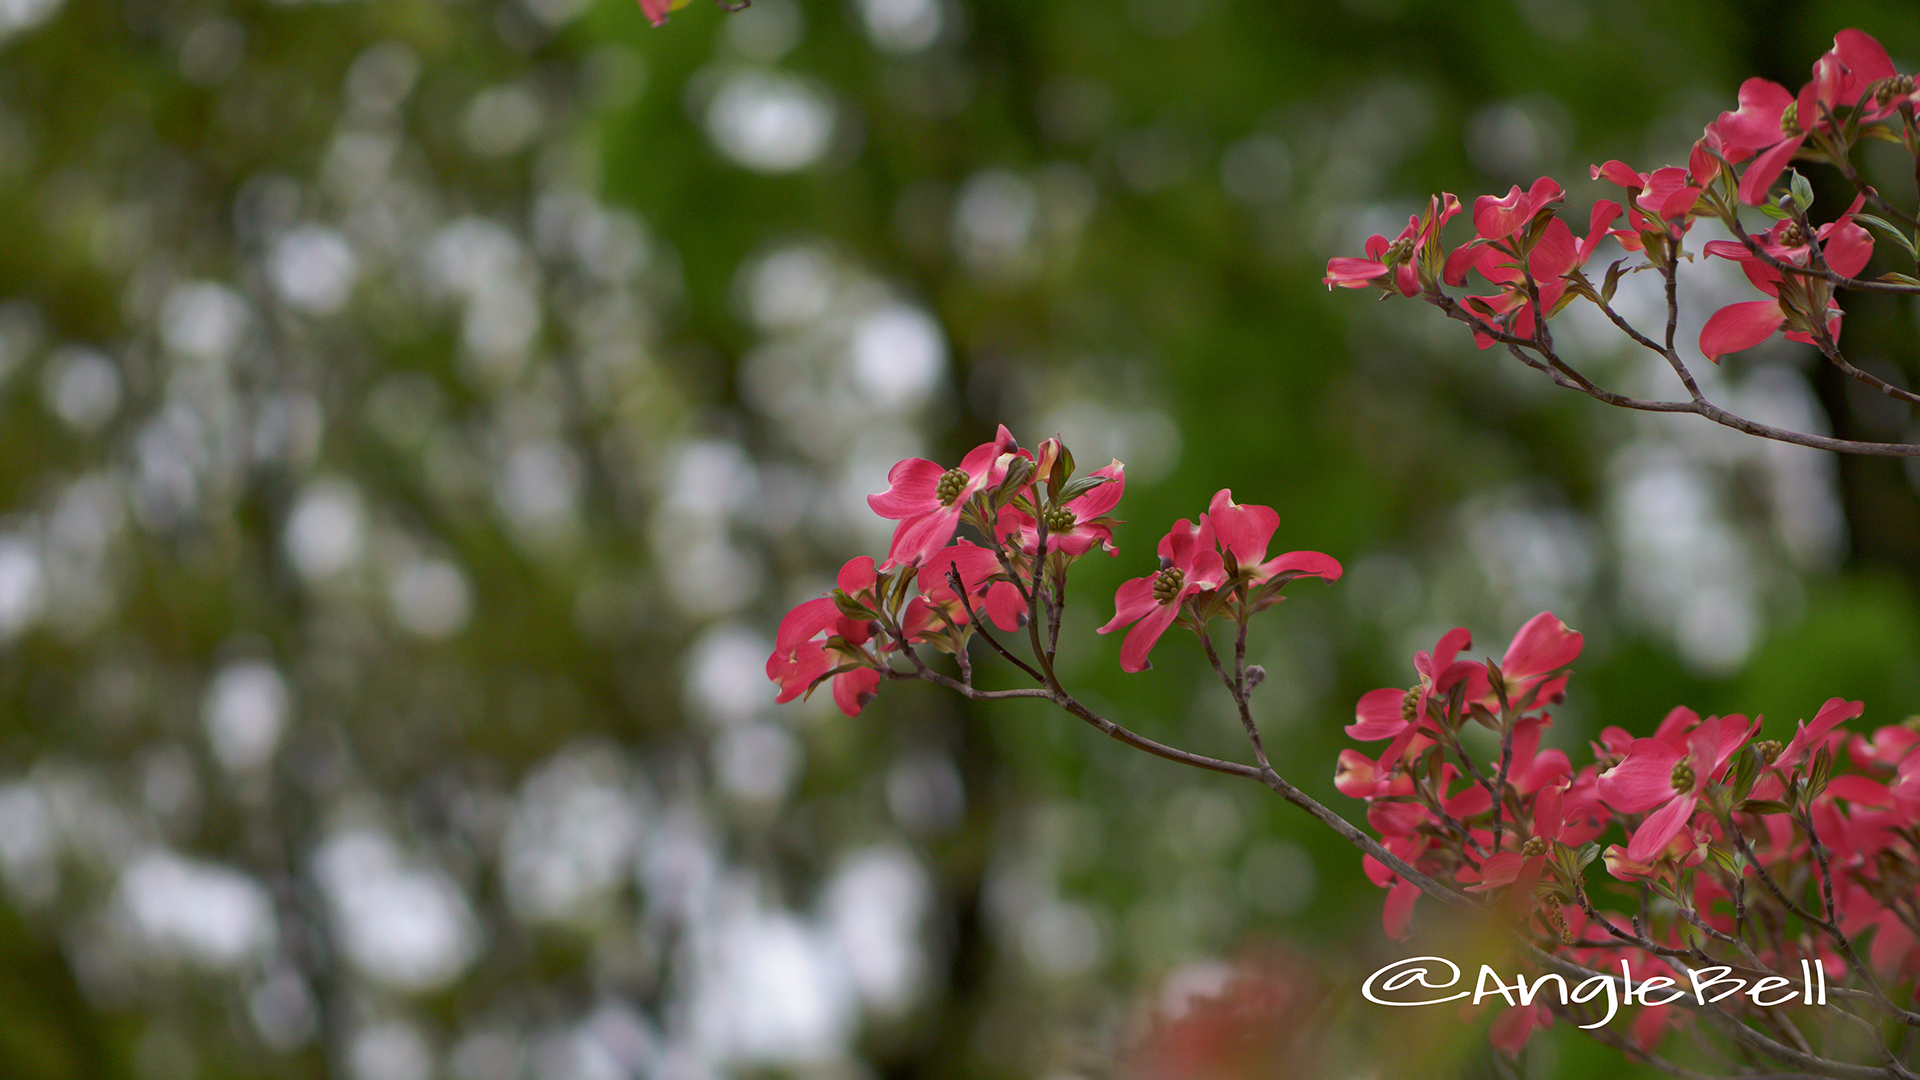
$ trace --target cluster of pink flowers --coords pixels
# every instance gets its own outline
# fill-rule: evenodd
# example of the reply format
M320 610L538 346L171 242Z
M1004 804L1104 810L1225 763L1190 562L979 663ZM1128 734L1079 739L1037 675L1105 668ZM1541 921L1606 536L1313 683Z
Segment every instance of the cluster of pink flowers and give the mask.
M1183 616L1202 626L1233 596L1245 594L1248 602L1240 618L1278 601L1281 587L1299 576L1313 576L1332 583L1343 571L1335 559L1318 551L1292 551L1268 559L1265 552L1280 519L1270 507L1236 504L1229 489L1221 489L1212 499L1208 511L1195 523L1181 518L1159 543L1160 571L1122 584L1116 595L1116 616L1098 631L1105 634L1131 624L1122 648L1122 669L1137 673L1151 666L1147 655L1167 629Z
M835 703L850 716L858 713L890 670L892 655L921 642L960 657L982 616L1002 631L1015 631L1060 602L1069 565L1097 548L1116 555L1111 513L1125 490L1125 467L1118 461L1075 479L1073 455L1056 439L1045 440L1033 453L1019 447L1004 426L950 469L918 457L901 461L889 471L889 489L867 499L876 515L898 522L884 562L861 556L844 565L830 594L799 604L783 618L766 671L784 704L831 680ZM1342 569L1334 558L1312 550L1266 555L1279 518L1270 507L1237 504L1223 488L1197 523L1182 518L1159 543L1160 569L1122 585L1115 596L1116 613L1101 633L1131 626L1122 648L1122 668L1133 673L1145 669L1154 643L1179 619L1198 629L1218 614L1244 622L1250 614L1278 602L1283 586L1302 575L1337 581ZM955 536L966 524L981 542Z
M1839 977L1860 961L1881 981L1909 982L1920 970L1920 734L1912 722L1857 735L1839 726L1863 713L1862 703L1831 698L1785 742L1756 739L1762 721L1673 709L1648 738L1607 726L1591 746L1594 761L1576 769L1563 750L1540 748L1583 639L1548 612L1522 626L1498 664L1461 658L1471 639L1458 628L1415 657L1416 686L1376 690L1360 698L1348 735L1361 742L1389 741L1376 758L1351 748L1340 753L1334 782L1342 793L1367 802L1367 818L1386 848L1423 873L1473 893L1492 893L1517 915L1536 921L1545 946L1588 968L1618 970L1618 962L1685 980L1667 960L1709 940L1750 944L1753 958L1774 971L1798 970L1797 960L1818 960ZM1614 880L1667 901L1654 919L1603 911L1589 892L1584 870L1598 858ZM1406 937L1420 890L1368 855L1365 873L1388 893L1382 920L1389 936ZM1495 1041L1513 1052L1553 1014L1528 1005L1496 1024ZM1679 1012L1649 1006L1634 1029L1642 1047L1649 1049ZM1462 732L1471 722L1498 737L1492 749L1476 752ZM1866 939L1864 954L1850 953L1854 938Z
M1558 215L1565 194L1555 180L1543 176L1524 192L1517 184L1506 196L1481 195L1473 204L1474 237L1449 251L1441 242L1441 228L1463 208L1456 196L1440 194L1392 240L1376 234L1367 243L1365 256L1330 259L1323 281L1330 287L1369 288L1448 302L1444 288L1462 288L1474 273L1493 287L1491 293L1463 297L1458 303L1476 320L1475 339L1482 349L1500 341L1535 342L1542 323L1578 296L1603 304L1610 300L1621 266L1612 269L1599 289L1582 272L1602 237L1612 235L1627 251L1643 253L1649 266L1669 271L1683 254L1681 242L1698 217L1719 218L1734 227L1740 205L1755 206L1783 220L1758 243L1765 259L1741 242L1709 242L1706 255L1737 260L1765 299L1731 304L1711 317L1698 341L1709 360L1758 345L1776 333L1810 344L1837 335L1841 313L1826 274L1784 272L1776 263L1853 279L1873 253L1873 240L1858 222L1861 199L1837 219L1814 230L1804 220L1810 197L1801 191L1779 204L1768 202L1775 185L1795 155L1838 161L1861 138L1881 137L1915 148L1914 110L1920 96L1912 76L1898 74L1880 43L1859 30L1845 30L1814 66L1812 79L1796 96L1777 84L1752 78L1739 91L1738 106L1709 123L1684 167L1670 166L1644 174L1617 160L1592 167L1592 176L1623 188L1626 201L1598 200L1580 237Z
M776 702L790 702L832 679L834 700L844 713L855 716L876 692L894 653L922 642L956 656L964 652L979 614L1003 631L1015 630L1030 619L1038 566L1047 563L1062 578L1067 565L1099 546L1114 554L1111 512L1125 490L1124 466L1116 460L1086 477L1075 479L1073 457L1057 438L1044 441L1035 454L1019 447L1003 425L992 440L977 447L952 469L918 457L901 461L889 471L889 489L867 499L875 514L898 522L884 562L860 555L843 566L831 594L795 606L781 622L766 675L780 687ZM971 526L986 545L954 537L963 523Z

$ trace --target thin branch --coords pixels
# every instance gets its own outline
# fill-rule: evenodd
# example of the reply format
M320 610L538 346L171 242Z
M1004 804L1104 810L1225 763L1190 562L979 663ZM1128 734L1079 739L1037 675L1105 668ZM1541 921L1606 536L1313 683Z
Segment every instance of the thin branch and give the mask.
M1259 768L1272 771L1258 728L1251 715L1243 676L1230 676L1226 671L1204 625L1196 625L1195 630L1207 658L1236 704L1243 727L1250 741ZM1240 625L1237 655L1242 669L1244 665L1244 648L1246 625L1243 620Z
M1747 419L1711 403L1703 397L1687 402L1647 400L1607 391L1596 386L1570 380L1570 376L1556 374L1554 380L1558 385L1576 390L1607 404L1638 411L1694 414L1726 427L1761 438L1833 452L1873 456L1920 457L1920 444L1878 443L1834 438L1778 428ZM1427 299L1445 313L1504 344L1518 356L1521 349L1539 347L1534 339L1521 337L1490 327L1443 294L1428 294ZM1676 354L1662 352L1677 371L1682 367ZM1523 360L1537 369L1542 368L1541 362L1522 356ZM1558 357L1553 357L1555 364L1569 371Z
M1737 239L1758 259L1770 267L1782 273L1821 280L1853 291L1881 292L1902 295L1920 295L1920 286L1870 279L1850 278L1828 269L1803 266L1784 261L1764 250L1755 238L1748 234L1735 217L1724 219ZM1815 243L1809 235L1809 244Z
M948 573L950 585L959 597L963 608L976 632L1000 655L1042 685L1047 681L1042 674L1007 650L991 633L970 604L956 561L950 562Z

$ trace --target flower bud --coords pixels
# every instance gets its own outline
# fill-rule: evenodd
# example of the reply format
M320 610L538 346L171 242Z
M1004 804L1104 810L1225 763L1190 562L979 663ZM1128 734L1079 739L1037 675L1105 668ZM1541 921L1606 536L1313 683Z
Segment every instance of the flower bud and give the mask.
M1263 683L1267 675L1263 666L1255 664L1248 667L1246 671L1246 684L1248 689L1252 689Z

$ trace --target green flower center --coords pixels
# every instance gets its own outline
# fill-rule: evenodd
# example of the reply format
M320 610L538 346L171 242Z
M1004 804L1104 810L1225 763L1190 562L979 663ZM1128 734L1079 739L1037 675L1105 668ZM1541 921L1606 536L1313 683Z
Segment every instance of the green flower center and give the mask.
M1403 723L1413 724L1418 717L1419 693L1417 689L1409 689L1404 693L1402 705L1402 711Z
M1043 519L1050 533L1057 534L1067 532L1076 524L1076 518L1073 511L1063 506L1057 506L1044 511Z
M1807 237L1805 230L1796 222L1788 222L1782 228L1779 234L1779 242L1782 246L1791 248L1806 245Z
M1780 121L1780 129L1786 136L1791 137L1797 136L1803 133L1797 114L1797 100L1787 104L1782 113Z
M1390 246L1387 252L1386 262L1396 265L1403 263L1410 259L1414 251L1415 243L1414 238L1408 237L1394 241Z
M1178 596L1184 585L1185 572L1179 567L1171 567L1158 572L1153 585L1153 597L1161 605L1172 603Z
M1916 84L1912 75L1897 74L1879 82L1873 90L1873 97L1877 107L1886 107L1895 97L1904 97L1913 93Z
M1684 795L1692 791L1695 785L1697 778L1694 770L1688 761L1684 758L1675 764L1670 775L1670 784L1676 793Z
M942 474L935 493L942 506L951 506L964 490L972 478L964 469L953 468Z
M1766 763L1770 764L1776 761L1784 750L1783 744L1777 740L1761 740L1754 743L1755 748L1759 751Z
M1529 858L1547 855L1549 848L1548 841L1541 837L1537 836L1528 839L1522 847L1521 854Z

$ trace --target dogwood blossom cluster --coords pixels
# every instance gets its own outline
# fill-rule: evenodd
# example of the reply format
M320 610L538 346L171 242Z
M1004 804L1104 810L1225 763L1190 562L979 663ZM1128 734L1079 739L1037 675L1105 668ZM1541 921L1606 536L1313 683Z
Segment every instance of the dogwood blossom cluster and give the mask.
M830 594L801 603L782 620L766 671L784 704L830 681L834 700L846 715L857 715L887 677L917 677L892 666L896 656L919 662L911 647L924 643L960 659L967 679L966 650L982 619L1006 634L1044 618L1048 633L1032 635L1036 664L1050 672L1070 565L1096 548L1117 556L1111 513L1125 490L1125 468L1118 460L1077 479L1072 453L1056 438L1029 452L1001 425L994 439L975 448L952 468L919 457L898 462L889 472L889 489L867 499L876 515L898 522L883 562L863 555L845 563ZM1202 633L1209 620L1224 615L1244 626L1249 615L1277 603L1286 583L1306 575L1333 582L1342 574L1338 561L1318 551L1294 551L1268 557L1268 548L1280 518L1270 507L1237 504L1223 488L1196 522L1182 518L1159 543L1159 568L1120 587L1106 633L1130 626L1122 647L1122 668L1133 673L1151 666L1147 655L1169 627L1180 623ZM974 537L955 537L964 525Z
M1125 490L1124 466L1118 461L1075 479L1073 456L1057 438L1044 441L1034 453L1019 447L1003 425L993 440L979 445L951 469L919 457L898 462L889 472L889 490L868 497L873 512L898 523L884 562L863 555L845 563L830 594L796 606L781 622L766 675L779 686L776 702L792 701L830 680L835 704L848 716L857 715L875 693L895 657L922 643L963 658L980 616L1006 633L1026 625L1037 608L1059 603L1070 564L1097 547L1115 554L1110 513ZM965 524L979 540L955 537Z
M1854 377L1874 381L1845 362L1837 349L1842 313L1835 291L1852 287L1920 294L1920 276L1892 271L1869 283L1860 277L1876 250L1870 227L1896 246L1914 272L1920 220L1887 202L1855 172L1849 155L1866 138L1893 142L1920 161L1915 78L1896 71L1883 46L1859 29L1840 32L1797 94L1764 79L1750 79L1739 89L1737 106L1708 124L1683 165L1642 172L1618 159L1591 167L1591 177L1621 188L1621 200L1599 199L1577 224L1564 218L1565 191L1552 177L1472 201L1473 237L1449 248L1441 229L1465 208L1453 194L1436 194L1396 237L1372 236L1362 257L1337 257L1328 263L1324 284L1422 298L1469 326L1482 350L1501 343L1560 384L1625 407L1698 412L1725 424L1727 414L1705 402L1674 349L1671 325L1677 267L1692 257L1685 238L1699 219L1717 219L1736 239L1706 242L1704 256L1736 261L1762 298L1726 304L1709 318L1696 343L1709 361L1759 345L1775 335L1814 345ZM1636 342L1668 357L1690 392L1691 403L1641 402L1603 390L1570 367L1555 351L1548 323L1576 298L1592 302ZM1640 269L1666 277L1670 324L1664 335L1637 331L1610 306L1621 275ZM1787 167L1796 159L1835 164L1858 193L1845 212L1817 227L1809 218L1812 186ZM1585 266L1609 235L1629 253L1593 282ZM1760 235L1749 235L1739 218L1744 206L1778 220ZM1823 446L1817 438L1788 439Z
M1375 756L1352 748L1338 755L1336 788L1367 805L1366 817L1386 848L1426 875L1488 897L1531 925L1543 947L1587 968L1619 971L1619 963L1687 985L1686 972L1721 964L1798 979L1805 959L1840 980L1854 973L1910 1006L1920 960L1920 725L1912 721L1861 734L1839 726L1863 714L1862 702L1830 699L1785 742L1757 739L1762 719L1671 710L1648 737L1610 725L1591 745L1592 761L1576 767L1563 750L1541 748L1583 639L1549 612L1522 626L1498 662L1468 659L1469 632L1457 628L1414 658L1415 685L1376 690L1360 698L1348 735L1360 743L1386 742ZM1364 872L1388 892L1382 922L1389 936L1406 937L1421 888L1366 855ZM1536 1002L1519 1006L1495 1024L1493 1041L1514 1054L1554 1013ZM1690 1014L1650 1003L1635 1021L1634 1038L1650 1050L1669 1025ZM1611 891L1630 900L1628 912L1607 910Z

